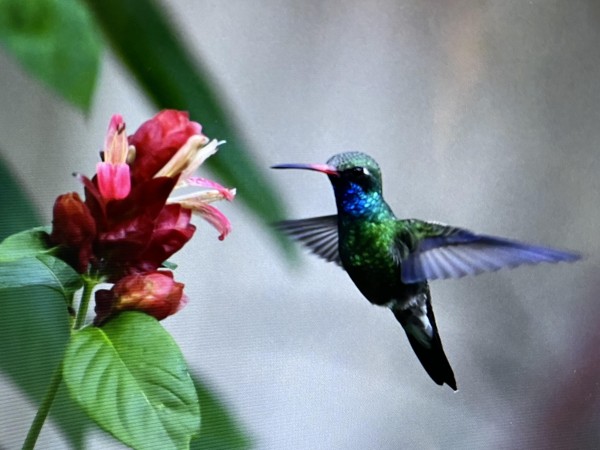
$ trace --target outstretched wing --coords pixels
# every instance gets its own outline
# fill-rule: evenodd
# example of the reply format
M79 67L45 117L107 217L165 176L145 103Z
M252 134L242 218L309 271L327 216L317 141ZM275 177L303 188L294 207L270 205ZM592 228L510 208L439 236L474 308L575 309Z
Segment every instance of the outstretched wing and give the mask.
M342 267L342 265L339 254L338 245L338 228L337 215L326 216L296 220L288 220L275 223L275 228L281 231L304 245L313 253L329 262L334 262Z
M571 262L580 259L580 255L547 247L537 246L492 236L476 234L468 230L449 226L440 223L409 220L410 228L415 231L418 243L415 249L402 262L402 279L405 284L437 279L455 278L498 270L502 268L515 267L524 264L535 264L543 262L555 263L562 261Z

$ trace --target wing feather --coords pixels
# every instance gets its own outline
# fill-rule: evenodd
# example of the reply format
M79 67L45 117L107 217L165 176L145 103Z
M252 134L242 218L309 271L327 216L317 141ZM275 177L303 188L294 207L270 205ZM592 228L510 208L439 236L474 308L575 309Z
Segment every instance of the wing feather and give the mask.
M455 278L514 267L524 264L537 264L542 262L555 263L563 261L572 262L581 258L579 254L541 246L532 245L525 243L487 235L479 235L465 229L453 227L438 223L410 220L410 224L415 228L419 243L413 251L402 262L402 280L406 283L412 283L436 279Z
M339 254L338 245L338 226L337 215L331 215L305 219L281 221L275 224L275 228L304 245L313 253L329 262L334 262L340 266L342 266Z

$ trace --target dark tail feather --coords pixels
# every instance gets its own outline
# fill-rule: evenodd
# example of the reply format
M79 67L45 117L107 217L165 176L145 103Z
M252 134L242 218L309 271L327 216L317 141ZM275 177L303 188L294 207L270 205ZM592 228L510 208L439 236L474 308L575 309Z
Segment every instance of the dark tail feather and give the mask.
M436 384L441 385L446 384L456 391L457 387L453 371L445 354L443 348L440 338L437 336L432 343L432 348L426 348L407 332L407 336L412 348L426 371Z
M431 305L428 287L414 296L408 304L396 304L391 307L395 316L404 328L411 346L422 365L433 381L439 385L447 384L456 392L457 386L453 371L443 349Z

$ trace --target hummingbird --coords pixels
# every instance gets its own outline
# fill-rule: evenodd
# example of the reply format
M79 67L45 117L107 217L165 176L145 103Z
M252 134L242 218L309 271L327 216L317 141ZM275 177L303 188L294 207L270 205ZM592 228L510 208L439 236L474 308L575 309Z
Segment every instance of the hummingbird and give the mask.
M329 262L334 262L345 270L364 297L373 304L389 308L403 328L414 352L425 370L434 382L440 385L446 384L456 392L457 388L455 376L443 348L432 307L429 280L456 278L527 264L569 262L579 260L579 254L483 234L437 222L414 219L398 219L383 197L381 169L373 158L363 152L345 152L333 156L324 164L282 164L271 166L275 169L304 169L326 174L332 184L338 214L295 220L287 220L276 223L276 228L304 245L313 253Z

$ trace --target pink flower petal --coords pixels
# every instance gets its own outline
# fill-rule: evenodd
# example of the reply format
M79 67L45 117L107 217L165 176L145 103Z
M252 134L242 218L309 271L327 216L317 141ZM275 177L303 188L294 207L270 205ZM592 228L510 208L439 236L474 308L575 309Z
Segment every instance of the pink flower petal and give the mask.
M127 197L131 190L130 167L125 163L120 163L116 164L104 162L97 163L97 178L99 190L103 198L107 200L122 199Z
M208 179L200 177L189 177L185 179L185 184L192 186L217 190L224 200L231 201L234 199L236 193L235 189L230 189L226 188L218 183Z
M103 161L112 164L116 164L125 163L127 159L128 149L128 141L125 132L125 124L121 115L116 114L112 116L105 139Z
M224 240L227 235L231 232L231 223L224 214L219 211L216 207L209 205L204 204L199 212L202 217L220 232L219 240Z
M227 217L216 208L201 201L194 201L194 199L191 199L180 203L184 208L190 209L195 213L199 215L216 229L220 232L219 240L223 240L231 231L231 224Z
M106 134L103 148L104 150L108 149L111 145L115 135L117 134L119 128L124 126L124 122L122 116L119 114L114 114L111 118L108 129Z

